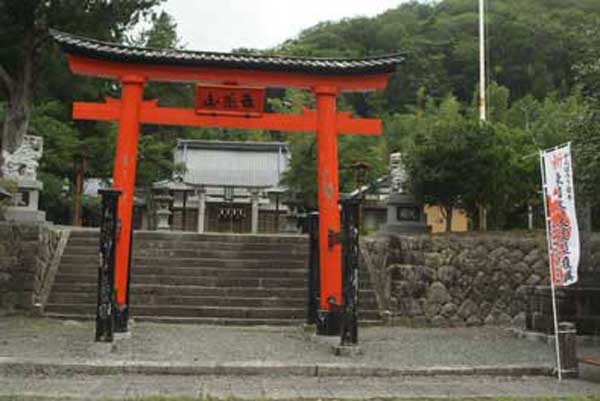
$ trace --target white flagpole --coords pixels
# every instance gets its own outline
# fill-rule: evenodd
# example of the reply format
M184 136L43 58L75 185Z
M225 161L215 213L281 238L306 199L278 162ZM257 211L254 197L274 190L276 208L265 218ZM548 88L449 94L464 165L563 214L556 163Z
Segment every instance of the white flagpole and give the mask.
M479 39L480 61L480 78L479 101L480 121L486 121L486 73L485 68L486 64L485 55L485 17L484 0L479 0Z
M555 348L557 364L558 378L560 382L562 379L562 374L560 358L560 348L558 330L558 326L557 309L555 289L554 276L552 269L551 254L551 244L549 230L549 219L547 205L547 188L544 164L544 151L539 151L540 159L540 163L542 178L542 188L546 227L546 234L548 250L549 261L548 265L550 274L551 292L553 312L555 339Z

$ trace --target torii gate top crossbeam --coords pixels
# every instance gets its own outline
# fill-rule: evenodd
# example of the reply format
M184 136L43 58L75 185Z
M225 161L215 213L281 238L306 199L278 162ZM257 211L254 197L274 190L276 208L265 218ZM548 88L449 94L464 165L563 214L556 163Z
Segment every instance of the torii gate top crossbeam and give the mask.
M152 49L127 46L80 37L52 30L53 37L68 55L71 70L76 73L118 79L128 75L141 75L147 80L190 82L229 82L239 84L255 84L274 87L312 88L318 86L336 87L338 91L364 91L385 88L389 74L395 71L397 65L403 61L403 56L397 54L365 58L315 58L188 51L169 49Z

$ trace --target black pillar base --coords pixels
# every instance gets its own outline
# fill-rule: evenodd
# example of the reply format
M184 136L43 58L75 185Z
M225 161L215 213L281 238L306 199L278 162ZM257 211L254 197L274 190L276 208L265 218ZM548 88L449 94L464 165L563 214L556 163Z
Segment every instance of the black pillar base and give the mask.
M96 323L95 342L113 342L114 325L114 321L111 315L106 313L106 309L97 312ZM101 306L98 306L98 309L101 309Z
M117 305L115 312L114 319L114 332L119 333L124 333L128 332L129 309L127 306L120 309Z
M339 336L341 332L341 313L334 311L319 310L318 313L316 325L316 331L317 335L332 336Z
M358 323L355 314L346 312L342 315L341 324L341 330L340 328L341 336L341 346L356 346L358 343Z

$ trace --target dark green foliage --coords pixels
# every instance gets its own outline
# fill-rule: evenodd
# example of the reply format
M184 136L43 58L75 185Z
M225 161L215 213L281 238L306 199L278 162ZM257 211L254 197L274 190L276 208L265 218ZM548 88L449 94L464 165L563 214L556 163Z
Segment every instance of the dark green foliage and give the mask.
M68 179L63 179L56 175L42 171L38 174L38 178L44 185L43 191L40 192L40 209L45 210L47 220L61 224L69 224L71 220L73 205L71 192Z

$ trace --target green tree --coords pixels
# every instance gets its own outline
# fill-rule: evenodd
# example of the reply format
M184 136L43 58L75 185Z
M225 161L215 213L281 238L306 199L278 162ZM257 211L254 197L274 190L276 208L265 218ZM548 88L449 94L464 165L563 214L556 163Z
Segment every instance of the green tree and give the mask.
M578 195L581 196L583 203L595 207L600 207L600 110L596 107L590 107L574 119L570 125L569 130L573 138L575 184Z
M41 71L47 63L54 64L52 58L54 49L49 40L49 27L91 36L101 39L121 40L126 32L146 14L162 0L121 0L115 1L103 0L99 1L93 0L5 0L0 3L0 68L0 96L7 102L2 131L2 151L12 152L20 145L22 137L28 132L32 108L42 75Z
M478 227L479 208L484 207L490 212L493 227L502 228L506 223L506 216L528 199L527 194L535 194L530 181L525 179L517 182L515 178L527 173L526 177L531 177L529 169L531 164L522 158L524 152L533 148L528 144L528 139L522 130L508 127L502 123L491 123L481 124L471 111L465 111L455 97L449 96L438 106L430 99L422 116L399 116L395 118L398 127L404 130L404 139L399 142L407 168L413 193L425 203L440 206L445 214L448 231L452 223L451 212L453 208L461 208L465 210Z

